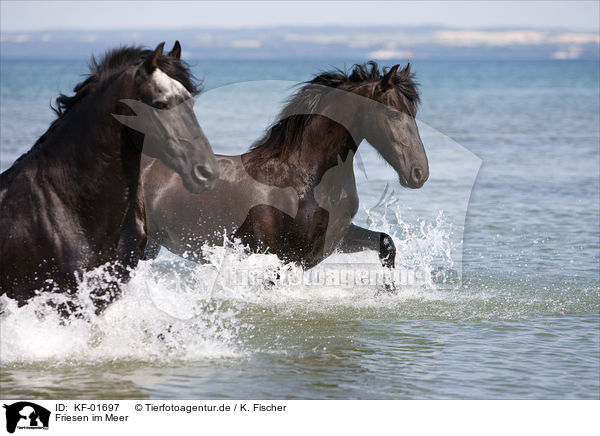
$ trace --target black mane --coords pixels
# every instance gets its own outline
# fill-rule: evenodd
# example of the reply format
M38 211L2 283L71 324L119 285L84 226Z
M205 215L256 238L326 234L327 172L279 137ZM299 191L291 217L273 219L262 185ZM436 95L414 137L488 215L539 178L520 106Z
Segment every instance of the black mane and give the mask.
M56 107L52 108L60 118L77 102L100 87L106 81L118 73L131 66L141 63L151 55L153 51L137 46L124 46L119 48L108 50L99 62L93 55L89 65L90 73L84 81L76 85L73 90L75 94L71 97L61 93L56 100ZM201 93L201 85L190 72L189 67L185 62L170 56L161 56L158 60L158 67L165 73L182 84L193 96Z
M321 73L309 81L303 82L300 90L290 98L274 124L269 128L264 136L252 145L251 150L260 148L269 149L275 152L285 152L283 148L297 143L312 117L316 115L320 100L325 91L323 87L351 90L361 85L368 84L376 85L390 69L385 67L382 74L375 60L362 64L355 64L349 73L339 69L333 71ZM399 107L407 113L414 113L420 101L418 84L414 79L414 75L406 70L400 70L395 75L393 81L395 92L392 98L394 105Z
M377 64L374 60L363 64L355 64L349 74L343 70L337 69L331 72L323 72L310 81L304 83L309 84L315 84L335 88L339 88L345 85L355 85L379 81L389 71L389 67L384 67L382 74ZM397 92L401 93L408 101L412 105L417 107L420 102L418 84L414 79L414 74L408 73L400 69L394 76L393 83Z
M154 51L137 46L124 46L119 48L108 50L99 62L93 55L89 65L90 74L80 83L75 86L73 90L75 94L70 96L61 93L56 99L56 107L51 107L58 116L50 125L46 132L40 136L31 149L20 156L7 171L11 170L15 165L29 155L37 150L39 145L44 143L49 136L60 123L76 103L100 88L117 74L129 67L144 62ZM174 57L168 56L161 56L158 60L158 66L163 72L179 82L193 95L199 94L202 90L202 84L191 74L188 64Z

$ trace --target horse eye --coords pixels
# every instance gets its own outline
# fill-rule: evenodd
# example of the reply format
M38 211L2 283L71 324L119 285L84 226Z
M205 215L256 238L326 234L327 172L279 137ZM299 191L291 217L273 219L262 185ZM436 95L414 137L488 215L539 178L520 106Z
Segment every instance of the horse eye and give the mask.
M167 104L164 102L159 102L161 101L153 103L153 107L157 109L165 109L167 108Z

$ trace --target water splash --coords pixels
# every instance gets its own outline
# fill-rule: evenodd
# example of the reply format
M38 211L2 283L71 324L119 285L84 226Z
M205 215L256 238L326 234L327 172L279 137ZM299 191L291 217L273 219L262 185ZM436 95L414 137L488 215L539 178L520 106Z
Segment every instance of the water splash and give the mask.
M61 318L48 302L53 301L55 305L65 301L64 294L40 295L23 308L5 296L1 296L0 337L2 365L43 363L78 364L85 362L140 361L160 364L176 362L247 358L265 347L257 338L285 322L320 319L327 323L359 319L434 319L467 322L473 320L511 320L548 313L558 314L598 309L600 299L597 287L586 288L540 287L539 283L513 282L485 277L472 277L461 286L449 287L432 282L421 284L394 283L395 293L381 292L381 288L371 283L327 281L327 277L319 274L331 270L355 272L365 266L376 273L384 273L375 252L347 254L335 253L311 271L305 272L296 266L283 264L274 254L248 254L240 244L227 244L222 247L204 247L205 264L195 264L163 250L157 260L140 262L129 283L122 287L122 296L98 317L94 313L89 294L100 282L113 280L101 267L82 278L77 295L82 303L81 317ZM457 267L453 257L452 228L441 211L434 222L404 221L398 201L392 198L382 206L365 211L369 227L391 234L397 247L396 269L412 270L425 276L441 268L448 270ZM285 344L277 344L277 352L285 352ZM246 271L248 276L240 281L238 273ZM291 277L302 277L301 281L284 280Z
M138 360L158 363L244 356L245 352L237 340L241 328L248 328L240 323L234 308L223 308L218 301L208 301L174 279L162 278L149 262L142 262L129 283L123 287L122 295L99 316L95 315L89 299L89 280L82 280L78 293L82 307L78 312L78 316L62 317L47 302L61 303L66 298L60 294L37 296L28 305L18 308L15 302L2 295L3 314L0 323L0 341L2 345L1 364L19 362L30 363L38 361L56 360L63 362ZM100 269L90 273L96 280L101 273Z

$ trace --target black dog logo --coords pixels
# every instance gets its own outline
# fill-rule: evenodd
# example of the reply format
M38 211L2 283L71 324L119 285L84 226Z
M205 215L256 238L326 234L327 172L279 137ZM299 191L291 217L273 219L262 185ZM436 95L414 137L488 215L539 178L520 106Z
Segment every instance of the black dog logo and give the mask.
M34 403L22 401L24 402L17 402L10 405L2 405L6 410L6 426L8 433L14 433L17 427L32 429L39 428L48 429L50 415L50 411Z

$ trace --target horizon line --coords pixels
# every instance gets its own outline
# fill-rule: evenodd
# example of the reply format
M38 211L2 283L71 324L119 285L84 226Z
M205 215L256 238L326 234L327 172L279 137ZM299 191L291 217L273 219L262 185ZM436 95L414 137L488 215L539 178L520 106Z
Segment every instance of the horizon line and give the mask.
M21 33L35 33L68 31L83 31L91 32L96 31L100 32L111 31L153 31L160 30L171 31L182 30L180 31L205 29L208 30L254 30L269 29L273 30L278 29L300 29L305 28L314 29L318 28L323 29L370 29L377 28L389 30L392 28L403 29L436 28L459 30L486 31L519 30L552 31L564 31L572 33L600 33L600 27L596 29L576 29L560 26L510 25L479 26L475 25L471 26L467 25L455 26L439 23L424 23L420 24L372 24L368 25L358 24L285 24L269 25L215 26L208 25L188 26L167 26L137 27L54 27L26 30L8 30L0 29L0 34Z

